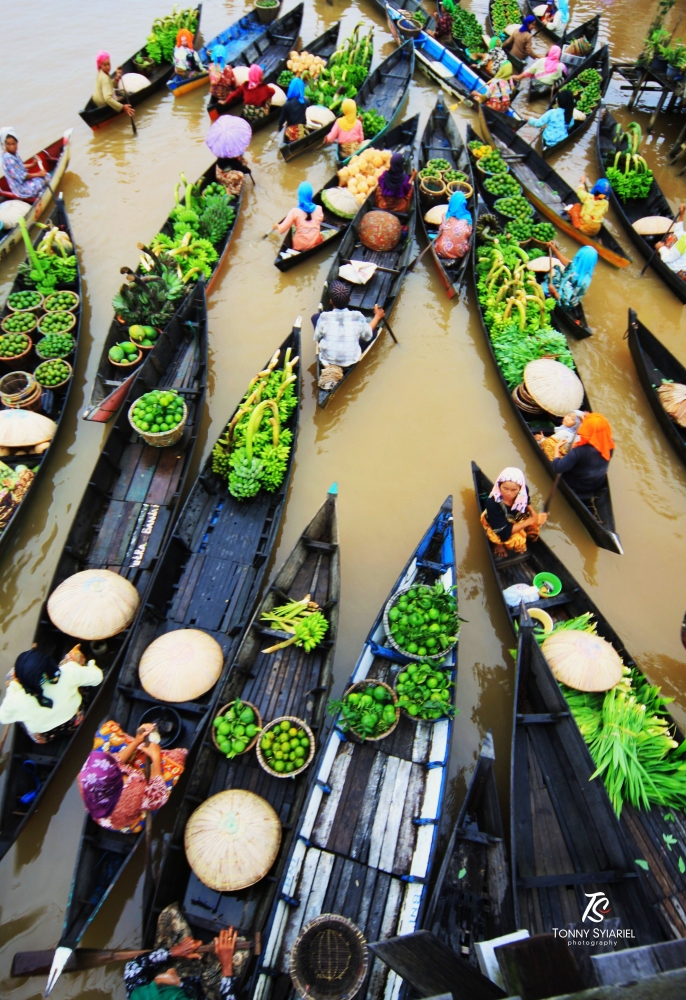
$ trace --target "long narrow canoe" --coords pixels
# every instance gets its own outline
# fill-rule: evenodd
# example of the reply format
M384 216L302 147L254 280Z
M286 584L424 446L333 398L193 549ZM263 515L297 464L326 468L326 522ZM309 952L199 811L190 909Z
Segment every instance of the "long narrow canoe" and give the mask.
M252 939L263 931L272 908L308 790L310 773L315 766L291 779L271 776L261 768L254 750L228 761L216 748L208 730L186 788L186 795L177 806L174 830L164 852L147 932L152 946L160 910L178 900L196 938L216 935L227 922L236 924L238 912L241 931ZM217 706L222 707L238 697L256 707L265 723L283 716L293 716L306 722L319 742L326 716L326 704L331 681L339 614L340 570L335 485L269 586L255 613L218 695ZM184 851L184 835L187 821L200 803L225 788L248 788L273 805L284 826L280 849L269 878L263 879L247 892L218 892L205 886L190 869ZM324 642L309 654L294 645L279 653L265 654L262 650L288 638L288 634L269 630L260 616L289 600L300 600L308 594L319 604L330 624ZM246 963L241 970L242 982L251 971Z
M437 824L443 810L452 721L444 718L433 724L412 721L403 715L393 733L376 741L359 741L352 733L344 734L335 724L325 747L309 795L285 876L279 879L279 895L269 921L253 996L254 1000L294 1000L296 995L289 976L289 957L296 938L313 917L326 913L343 915L355 924L367 942L414 932L431 875L437 840ZM403 570L387 599L414 582L432 584L440 579L448 588L457 584L452 523L452 500L449 496ZM350 682L372 679L392 684L398 672L407 664L406 658L384 645L383 605L368 635ZM396 996L402 982L381 963L372 963L358 995L370 1000ZM456 676L457 651L453 649L442 666Z
M69 162L71 149L70 143L73 129L68 129L61 138L55 141L23 163L29 171L41 166L49 172L50 188L46 185L36 199L22 199L12 193L6 177L0 177L0 204L13 201L24 201L30 205L28 212L24 217L25 223L29 229L41 216L48 206L61 182L64 173ZM17 226L0 228L0 261L22 240L21 229Z
M618 829L601 777L587 781L596 770L572 716L562 714L570 711L544 656L534 650L528 664L520 660L519 689L513 733L511 807L518 822L511 835L518 926L527 926L531 933L550 932L560 914L556 901L561 899L566 921L578 924L589 901L583 893L603 889L615 916L645 941L686 936L686 923L682 902L686 888L686 877L678 868L679 852L665 850L668 836L685 837L686 829L682 816L657 805L646 811L624 804ZM551 572L563 582L561 594L526 605L547 611L556 623L590 612L594 617L598 635L610 642L627 667L641 670L595 603L544 541L528 542L524 559L499 561L487 542L497 584L501 592L518 582L530 585L538 572ZM476 464L472 464L478 511L483 509L492 484ZM538 831L548 815L551 825L538 837L531 870L531 838L534 822ZM514 632L521 608L505 607ZM684 738L671 716L664 714L678 742ZM645 860L649 870L633 866L636 859ZM595 889L588 875L603 876ZM525 783L537 797L527 801ZM524 746L533 747L527 766ZM557 855L553 854L553 832L557 845ZM535 751L538 746L546 747L543 755ZM541 910L534 912L536 896ZM601 829L595 825L604 817Z
M374 209L373 198L368 198L347 230L331 267L321 298L324 310L331 308L328 290L331 281L338 279L340 265L349 260L370 261L381 267L366 284L353 286L349 305L351 309L360 311L371 321L376 303L383 308L389 318L401 289L409 265L415 253L415 235L417 200L413 195L408 215L402 218L404 229L397 247L393 251L377 252L367 249L358 240L358 228L365 214ZM330 390L318 388L317 393L318 405L324 408L350 375L377 344L382 330L382 322L375 329L371 341L361 344L362 354L356 363L344 369L343 378ZM317 381L322 373L322 364L317 357ZM408 168L413 167L414 147L412 149ZM409 122L414 123L415 133L418 126L418 115Z
M149 358L137 373L124 406L109 433L77 509L47 595L72 574L88 569L107 569L124 575L136 588L144 603L159 556L171 532L186 478L194 453L206 390L207 348L207 315L203 284L197 286L186 321L176 318L162 336L162 344L155 361ZM25 826L78 737L78 730L41 745L33 743L21 725L14 725L0 813L0 858L4 855ZM175 388L183 395L190 414L182 441L164 449L144 445L128 424L128 409L137 398L154 388ZM44 604L34 638L39 649L59 661L77 642L53 627ZM131 632L131 628L101 644L81 643L84 655L94 658L106 678L115 670ZM97 689L82 689L86 720L95 712ZM38 786L29 772L34 768Z
M222 677L208 694L190 702L159 704L142 689L137 669L143 651L161 634L185 628L200 629L215 638L224 652L224 676L231 665L234 648L244 631L260 587L284 509L297 438L299 407L288 422L294 437L285 478L275 494L262 491L249 500L237 501L229 494L226 479L213 472L210 454L189 494L172 535L158 561L148 595L132 628L131 640L120 660L120 677L109 715L129 733L134 733L142 721L155 721L144 714L155 708L179 724L173 744L194 751L221 690ZM97 914L146 833L134 835L105 830L86 817L62 933L52 968L60 971ZM298 323L280 348L281 361L289 348L293 359L299 354L300 332ZM300 400L300 377L297 365L297 396Z
M1 458L3 464L13 469L20 465L28 466L34 473L34 477L18 503L12 506L7 514L2 509L2 520L0 528L0 559L13 538L31 497L35 495L42 480L48 457L54 448L73 387L73 376L62 390L42 390L39 412L54 421L57 426L49 448L40 455L17 454ZM74 368L78 354L82 315L81 300L82 295L81 272L76 246L61 192L57 198L55 206L48 219L48 225L58 228L69 236L77 262L76 279L70 286L62 285L59 289L70 290L79 295L79 304L74 312L76 321L70 332L75 342L74 350L67 360ZM36 354L35 348L42 335L36 329L29 334L34 345L29 355L13 365L15 369L33 373L43 359ZM26 286L22 278L17 274L9 294L25 290ZM0 314L1 320L11 313L6 303ZM41 230L34 241L34 247L40 242L44 235Z
M110 361L108 352L113 345L125 339L128 325L121 323L115 315L112 321L103 345L99 365L94 379L89 406L85 409L82 415L84 419L99 422L107 422L119 409L135 376L136 369L132 372L115 367ZM206 294L210 293L218 278L221 267L227 256L230 244L239 219L245 190L244 184L237 198L231 201L235 214L233 222L221 242L215 246L219 258L211 265L212 273L206 285ZM192 299L192 285L187 295L180 302L174 317L185 317ZM203 188L216 180L216 160L204 173L197 183L202 182ZM168 235L173 235L173 221L168 217L160 231ZM156 358L160 336L155 347L147 353Z
M585 60L565 78L564 85L571 82L583 72L589 69L595 69L601 76L600 93L603 99L608 88L612 72L610 64L608 45L604 45ZM586 117L584 121L573 119L566 137L551 146L547 144L543 136L541 138L542 156L546 158L575 142L580 136L586 132L595 118L601 105L599 104ZM559 89L551 97L549 108L553 105L559 93Z
M616 531L609 482L587 503L573 491L562 476L559 482L559 488L596 544L600 547L619 554L624 554ZM537 416L524 413L517 404L498 364L486 323L481 304L478 300L477 248L475 239L473 271L475 297L477 302L479 319L483 334L500 380L520 424L524 430L535 452L551 476L556 477L551 462L536 440L534 435L538 433L551 433L556 425L553 417L542 414ZM585 393L580 409L590 412L592 407Z
M455 952L477 967L476 943L515 931L514 911L507 845L502 819L494 768L495 752L492 735L489 731L483 741L466 796L451 832L421 926L435 935Z
M644 257L650 258L651 266L682 302L686 302L686 281L670 268L662 259L659 252L655 252L655 243L664 238L659 236L647 237L642 235L634 228L634 224L640 219L651 216L659 216L672 218L674 213L654 176L647 196L643 199L631 199L625 202L620 199L611 187L610 198L612 205L629 237ZM617 122L608 108L603 107L599 114L596 147L599 171L606 177L606 168L613 165L616 154L620 152L616 136ZM619 161L619 169L623 168L624 156ZM625 144L620 151L625 153Z
M333 214L322 202L322 192L326 189L339 186L339 180L337 172L327 182L321 190L315 193L313 200L317 204L322 206L324 213L323 235L324 242L308 250L298 252L292 249L292 232L286 233L274 265L281 271L286 271L317 254L320 250L328 249L348 230L351 220ZM415 116L373 140L370 145L381 150L389 149L395 152L403 152L409 162L414 161L414 152L419 116Z
M681 426L671 419L661 402L657 390L663 382L674 382L686 386L686 369L648 329L638 319L635 311L629 308L628 329L628 342L639 380L649 403L666 436L682 462L686 465L686 427Z
M600 14L596 14L574 29L565 28L562 34L552 29L535 14L535 9L540 5L534 0L526 0L528 11L535 19L537 28L560 46L568 45L571 41L582 38L587 39L592 47L591 51L595 50L599 33Z
M520 135L511 129L503 118L482 105L479 110L480 118L486 140L502 153L514 175L523 187L528 198L537 210L556 225L560 230L580 243L594 247L602 258L618 268L626 267L632 262L604 224L596 237L587 236L573 226L565 206L578 203L579 199L574 189L558 174L543 159Z
M174 71L172 62L163 61L151 70L149 76L149 85L133 94L128 95L128 102L134 107L139 105L154 93L162 88L172 75ZM114 110L108 104L101 108L96 105L91 97L79 114L84 121L91 129L96 130L119 116L123 112ZM145 45L122 64L123 74L134 73L141 74L134 60L139 53L145 54ZM202 8L202 2L197 7L197 22L194 40L198 38Z
M264 83L274 83L286 65L290 51L295 49L300 50L301 46L299 41L304 9L304 4L300 3L286 14L269 25L264 33L244 47L235 57L233 66L248 66L256 63L263 69ZM212 121L223 114L231 113L235 109L240 108L241 104L234 101L220 106L215 97L211 95L207 107L207 111ZM252 124L252 128L261 127L274 117L273 113L269 119Z
M453 168L466 174L473 193L466 202L473 219L475 218L477 198L472 171L470 157L451 114L446 108L440 93L435 106L431 114L422 137L419 154L419 169L424 168L430 159L440 157L448 161ZM417 178L416 187L416 196L418 200L418 228L425 240L431 243L431 254L440 279L450 299L454 298L463 282L470 259L470 252L466 253L464 257L451 260L439 257L435 250L434 241L438 233L439 226L425 222L424 215L436 203L427 199L422 195ZM448 201L447 195L443 203Z
M187 77L182 77L175 73L166 85L175 97L179 97L207 83L209 79L209 66L213 49L217 45L223 45L226 50L226 65L233 66L236 59L245 47L253 42L266 32L268 25L261 20L256 8L232 23L227 29L217 35L198 50L197 55L203 66L202 70ZM277 16L280 11L281 4L278 5Z

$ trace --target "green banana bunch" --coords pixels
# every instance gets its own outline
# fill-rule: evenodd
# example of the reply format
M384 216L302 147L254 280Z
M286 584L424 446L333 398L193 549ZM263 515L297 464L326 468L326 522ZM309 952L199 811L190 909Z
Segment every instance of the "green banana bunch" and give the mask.
M328 622L322 613L317 603L311 600L309 594L299 601L292 601L262 614L261 619L272 629L283 632L292 633L292 637L263 651L268 654L294 644L310 652L321 643L328 629Z

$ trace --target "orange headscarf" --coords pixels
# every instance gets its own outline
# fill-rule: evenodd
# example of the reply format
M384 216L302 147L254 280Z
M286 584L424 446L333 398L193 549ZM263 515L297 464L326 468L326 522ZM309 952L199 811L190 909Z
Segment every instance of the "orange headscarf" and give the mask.
M578 447L585 444L591 444L603 457L608 462L611 457L611 452L615 446L612 436L612 431L609 423L605 417L598 413L589 413L582 421L578 429L577 438L574 447Z
M190 49L193 49L194 45L194 37L191 31L185 28L181 28L177 33L176 40L176 47L180 46L183 39L185 39Z

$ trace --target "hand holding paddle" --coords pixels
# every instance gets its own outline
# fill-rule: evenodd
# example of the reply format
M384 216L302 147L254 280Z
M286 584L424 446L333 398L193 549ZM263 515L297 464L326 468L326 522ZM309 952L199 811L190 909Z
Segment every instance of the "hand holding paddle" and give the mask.
M114 79L115 86L120 81L125 100L123 103L123 111L129 116L131 123L133 134L137 136L137 128L134 119L135 111L133 107L131 106L129 96L123 83L122 76L122 68L118 66Z

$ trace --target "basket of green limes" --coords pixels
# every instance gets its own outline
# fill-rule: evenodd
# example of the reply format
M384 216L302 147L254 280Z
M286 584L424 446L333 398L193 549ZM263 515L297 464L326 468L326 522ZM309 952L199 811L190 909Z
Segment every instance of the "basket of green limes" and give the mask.
M187 406L183 398L174 390L152 390L138 398L130 407L128 415L129 423L141 436L145 442L155 447L165 447L175 444L182 437L188 414Z
M75 348L75 340L73 336L69 331L46 334L36 345L36 353L42 360L49 360L57 358L66 358L74 352Z
M47 296L42 306L46 312L51 312L72 311L76 310L80 303L80 298L78 294L68 289L63 291L57 291Z
M37 311L43 304L43 295L34 290L24 290L16 292L10 294L7 300L7 306L10 311Z
M37 324L37 318L33 311L15 311L6 315L0 324L2 331L9 334L26 334L34 330Z
M224 756L231 759L250 750L256 743L262 730L262 720L259 710L254 704L236 699L219 709L213 721L212 732L212 742L216 749Z
M72 329L76 323L76 318L75 314L69 311L54 311L45 313L38 322L38 329L42 336L49 334L64 333Z
M261 766L270 775L281 778L294 777L308 767L314 756L316 745L315 737L310 728L304 721L296 717L286 716L273 720L265 726L256 749L256 755Z
M66 387L72 377L73 371L71 365L66 361L62 359L55 359L45 361L38 365L34 372L35 380L44 388L54 390Z
M26 333L5 333L0 336L0 360L6 368L10 367L14 370L21 369L23 363L23 359L28 355L32 347L32 340Z

